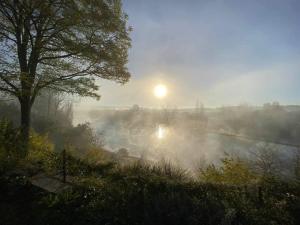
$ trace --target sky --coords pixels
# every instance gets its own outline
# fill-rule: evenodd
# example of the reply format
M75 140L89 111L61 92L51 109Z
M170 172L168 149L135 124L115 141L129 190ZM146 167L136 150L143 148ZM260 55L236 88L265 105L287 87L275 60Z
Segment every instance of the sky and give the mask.
M104 106L122 107L137 104L143 107L194 107L197 101L201 102L207 107L213 107L244 104L261 105L267 102L278 101L282 104L300 104L300 0L168 0L123 0L123 7L129 18L128 25L132 26L133 30L130 35L132 40L132 47L129 52L129 60L128 67L132 76L130 81L123 86L110 81L99 80L100 87L99 92L102 97L99 101L88 99L81 99L76 106L80 108L86 108L97 109ZM168 87L168 95L162 99L157 99L153 94L153 87L160 82Z

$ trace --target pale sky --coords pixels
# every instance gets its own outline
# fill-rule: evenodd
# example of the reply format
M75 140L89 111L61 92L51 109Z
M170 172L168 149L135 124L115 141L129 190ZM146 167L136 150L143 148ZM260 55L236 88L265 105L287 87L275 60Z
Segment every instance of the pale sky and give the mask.
M87 109L97 109L103 106L129 106L136 104L146 107L157 107L162 106L193 107L198 99L207 107L213 107L225 105L237 105L243 103L254 105L260 105L266 102L277 101L283 104L300 104L300 0L153 0L124 0L124 10L129 16L129 25L134 28L131 34L132 46L129 53L129 62L128 66L132 76L131 80L123 86L107 81L100 81L101 87L99 91L102 97L100 101L85 99L76 104L76 108ZM155 98L152 92L154 85L163 82L168 88L168 95L162 100Z

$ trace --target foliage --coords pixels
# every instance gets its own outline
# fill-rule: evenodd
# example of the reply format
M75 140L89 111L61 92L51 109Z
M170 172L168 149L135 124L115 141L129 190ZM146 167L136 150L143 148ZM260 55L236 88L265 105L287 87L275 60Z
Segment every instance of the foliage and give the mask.
M3 119L4 120L0 120L0 173L4 172L6 168L10 168L15 165L16 161L18 157L18 146L20 143L19 134L19 130L15 128L11 122L7 120Z
M263 198L259 199L257 187L253 186L214 184L193 181L185 172L168 164L161 164L152 165L140 163L125 167L105 168L101 164L95 165L89 165L85 162L70 158L69 162L85 173L80 175L79 171L73 171L73 175L82 177L73 184L72 188L58 194L41 193L29 186L22 180L16 180L12 177L8 180L0 180L1 193L13 193L19 199L13 200L10 194L0 197L0 216L12 224L38 224L46 220L48 225L63 224L83 225L104 224L116 225L123 224L163 224L167 225L186 224L256 224L260 225L269 224L279 225L284 224L296 225L299 218L298 212L300 201L299 186L290 184L280 181L266 181L260 184ZM19 212L20 207L24 210L16 221L11 214L2 215L4 206L9 206L11 212ZM20 200L23 195L27 197L25 202Z
M33 1L23 0L16 1L8 0L0 0L0 92L14 97L20 102L21 120L21 127L24 155L27 155L30 127L31 107L42 90L46 88L68 93L98 98L96 79L102 78L124 83L129 80L130 74L126 66L130 41L129 34L130 28L127 27L127 16L123 13L121 0L108 1L102 0L76 0L37 0Z
M30 174L35 174L39 172L44 172L50 174L58 173L57 172L60 165L61 157L57 154L54 151L54 146L49 140L47 135L39 135L33 132L31 132L30 140L29 145L30 150L27 156L24 158L20 160L20 166L24 168L24 166L29 173Z
M205 168L200 170L199 178L204 182L215 183L235 185L244 185L252 183L255 183L259 178L259 176L252 171L251 170L247 162L239 158L230 156L227 155L226 157L221 160L221 164L222 163L220 167L216 167L214 164L210 165Z
M116 165L105 151L100 149L91 149L85 157L77 157L72 150L67 152L67 165L68 175L72 177L72 186L63 192L56 194L43 192L31 186L26 177L17 175L0 176L0 216L5 225L40 224L44 222L49 225L63 224L82 225L104 224L117 225L141 224L145 225L160 224L168 225L195 224L206 224L217 225L221 224L262 225L268 224L281 225L297 225L300 218L298 214L300 205L300 189L299 184L275 179L261 179L251 171L246 162L232 156L226 156L219 167L211 165L202 170L201 180L194 180L188 172L165 161L152 164L141 161L128 165ZM42 136L32 133L31 138L31 149L26 160L22 160L18 165L22 170L33 171L35 167L40 171L51 173L59 171L57 166L61 166L61 154L53 152L53 147L46 136Z
M98 96L93 91L97 89L93 78L98 77L125 82L129 79L129 74L125 66L127 59L127 51L130 46L130 40L128 35L129 29L126 24L127 16L123 13L120 1L68 1L59 0L55 1L17 1L3 0L1 4L0 16L1 20L0 25L1 29L0 40L3 45L1 52L2 71L0 75L1 85L1 90L19 97L19 90L28 97L33 101L36 95L42 88L47 87L72 93L77 93L84 96ZM24 93L28 88L32 90L32 94ZM8 55L7 50L12 51Z
M25 170L30 173L35 173L38 171L52 172L58 164L57 159L57 155L53 151L53 145L48 139L47 135L39 135L32 131L30 137L29 143L30 149L29 154L25 158L20 155L19 146L21 145L19 129L13 127L12 123L6 120L0 120L0 164L1 172L7 171L20 168L20 169Z
M81 178L90 177L88 176L96 175L96 177L100 177L107 173L114 168L115 164L115 162L110 159L108 159L104 160L103 155L103 154L99 148L98 150L94 150L89 154L84 157L80 158L75 157L72 155L72 151L68 154L67 155L67 170L69 175L74 176L75 176L81 180ZM91 159L90 157L94 157L92 156L98 157L100 158L95 158ZM95 151L99 151L99 153L95 153Z
M130 164L123 166L119 166L113 175L114 176L120 177L129 176L134 177L138 176L147 177L150 179L155 179L158 177L164 179L171 180L179 182L183 182L189 180L189 175L187 171L171 164L170 162L167 162L163 160L157 163L149 163L141 161Z
M275 145L264 143L259 143L256 145L256 149L252 150L251 154L253 155L252 165L257 172L261 174L265 177L272 177L281 175L281 170L283 170L281 163L280 155L278 149Z

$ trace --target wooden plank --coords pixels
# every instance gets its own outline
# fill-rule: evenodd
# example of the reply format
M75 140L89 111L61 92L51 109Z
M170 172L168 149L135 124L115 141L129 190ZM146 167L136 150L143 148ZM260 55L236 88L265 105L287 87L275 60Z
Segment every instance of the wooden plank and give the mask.
M56 193L62 192L63 191L71 187L71 184L67 182L64 183L64 182L59 179L58 178L49 176L45 174L39 174L34 176L29 179L32 184L33 185L38 187L49 192Z

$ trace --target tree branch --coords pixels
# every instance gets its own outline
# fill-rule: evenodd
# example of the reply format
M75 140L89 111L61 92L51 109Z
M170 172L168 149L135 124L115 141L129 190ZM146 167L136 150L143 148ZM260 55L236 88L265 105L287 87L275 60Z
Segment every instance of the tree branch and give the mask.
M14 91L0 86L0 91L6 92L17 97L18 97L18 94Z
M16 93L17 93L19 89L8 80L5 78L4 78L3 74L0 74L0 79L2 80L8 85L16 91Z
M67 58L73 56L74 56L79 53L69 53L64 55L54 56L42 57L37 61L40 62L44 60L48 60L59 59Z

